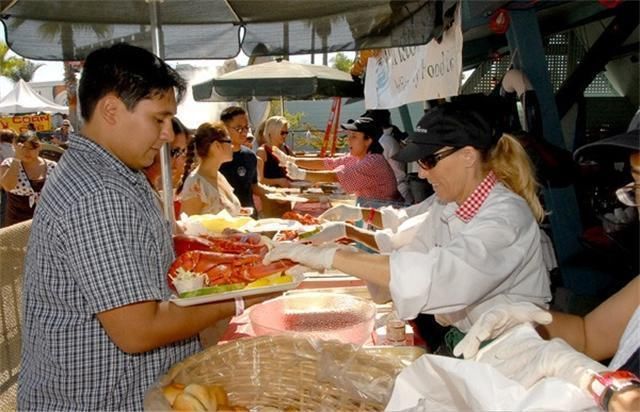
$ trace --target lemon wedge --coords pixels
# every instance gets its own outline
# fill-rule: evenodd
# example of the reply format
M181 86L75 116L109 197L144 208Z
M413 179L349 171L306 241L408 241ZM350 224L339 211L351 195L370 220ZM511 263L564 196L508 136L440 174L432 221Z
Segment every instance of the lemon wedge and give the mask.
M271 281L269 279L265 278L261 278L261 279L256 280L248 284L245 288L249 289L250 288L254 288L263 287L271 285Z
M293 277L290 275L282 275L271 280L272 284L280 284L289 283L293 282Z

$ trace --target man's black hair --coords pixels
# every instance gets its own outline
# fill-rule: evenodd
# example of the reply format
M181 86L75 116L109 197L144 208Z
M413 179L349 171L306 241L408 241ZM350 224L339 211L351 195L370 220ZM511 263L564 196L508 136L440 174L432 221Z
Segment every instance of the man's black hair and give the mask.
M120 43L110 47L98 49L90 53L85 61L82 76L79 83L79 97L82 117L88 121L92 116L98 101L107 94L113 93L119 97L130 112L142 100L154 97L171 90L175 90L177 103L181 101L186 90L186 82L178 73L159 58L147 50L124 43Z
M237 116L246 114L246 110L241 107L237 106L231 106L226 108L221 112L220 116L220 120L225 123L227 123Z

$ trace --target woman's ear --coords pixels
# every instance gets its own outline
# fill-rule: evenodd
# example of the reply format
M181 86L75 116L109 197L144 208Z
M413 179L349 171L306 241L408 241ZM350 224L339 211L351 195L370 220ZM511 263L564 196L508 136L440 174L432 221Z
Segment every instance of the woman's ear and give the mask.
M462 159L463 157L465 167L471 167L475 165L479 160L479 152L470 146L465 146L461 151Z

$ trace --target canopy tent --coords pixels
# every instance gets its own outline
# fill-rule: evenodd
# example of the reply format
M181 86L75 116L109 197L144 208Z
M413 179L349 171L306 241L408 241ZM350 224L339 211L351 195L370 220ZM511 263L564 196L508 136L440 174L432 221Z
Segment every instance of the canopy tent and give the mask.
M312 99L334 97L363 97L363 91L362 86L352 80L351 76L347 73L327 66L297 63L282 60L252 65L224 74L218 77L193 86L194 97L196 101L237 100L249 100L253 97L260 98L277 98Z
M35 92L24 80L20 79L15 85L13 90L6 95L0 102L0 113L9 113L13 114L22 113L47 112L56 113L68 113L68 108L57 104L47 99Z
M268 55L285 55L345 51L366 48L381 48L423 44L430 40L436 19L436 2L429 0L269 0L168 0L158 1L132 0L61 0L53 2L49 0L3 0L0 13L7 28L7 41L12 50L24 57L42 60L82 60L93 48L121 41L151 49L155 18L161 29L160 50L154 52L166 59L191 59L214 58L221 59L235 57L242 50L247 56Z

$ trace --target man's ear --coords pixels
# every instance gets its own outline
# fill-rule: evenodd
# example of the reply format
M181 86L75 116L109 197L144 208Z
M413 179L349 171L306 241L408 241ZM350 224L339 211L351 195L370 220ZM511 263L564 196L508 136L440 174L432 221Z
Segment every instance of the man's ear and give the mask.
M99 101L96 109L103 121L110 125L114 125L117 123L118 113L125 108L121 100L112 94L108 94Z

